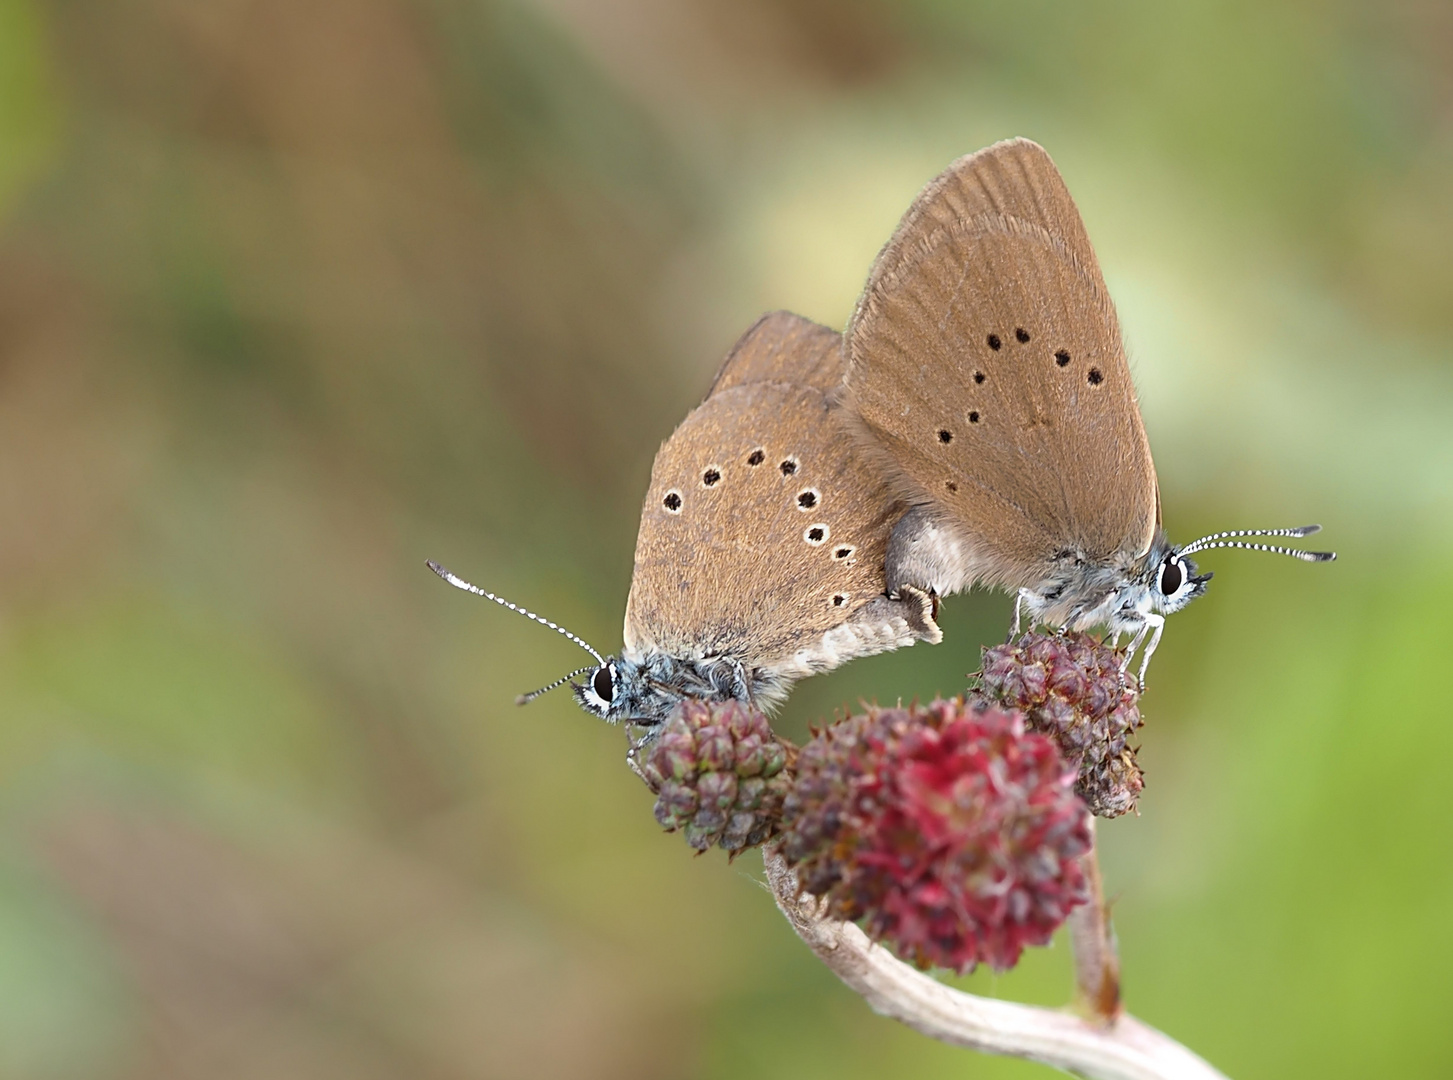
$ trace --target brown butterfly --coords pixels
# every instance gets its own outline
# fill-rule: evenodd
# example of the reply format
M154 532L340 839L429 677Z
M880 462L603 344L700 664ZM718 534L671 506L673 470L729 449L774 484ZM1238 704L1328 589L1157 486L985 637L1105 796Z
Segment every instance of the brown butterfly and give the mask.
M781 311L765 316L740 339L721 367L705 401L688 415L657 454L641 518L620 656L604 657L582 639L429 563L445 580L544 623L587 649L597 661L520 700L525 701L583 674L573 691L582 708L609 721L654 727L683 699L741 699L767 708L781 701L794 680L833 668L848 660L923 641L940 641L932 596L906 581L887 596L884 568L889 536L909 506L863 457L829 400L843 380L842 335Z
M1134 635L1126 660L1148 638L1140 669L1141 682L1168 615L1203 593L1210 574L1198 575L1189 555L1208 548L1237 547L1278 552L1309 561L1330 561L1335 555L1234 540L1246 536L1307 536L1320 527L1222 532L1178 548L1161 531L1159 489L1112 302L1078 211L1048 153L1031 141L1016 138L957 160L920 193L875 263L846 333L847 369L840 404L880 467L914 508L896 525L886 560L888 590L912 587L943 596L977 584L1016 591L1015 633L1024 610L1032 621L1076 630L1097 626Z

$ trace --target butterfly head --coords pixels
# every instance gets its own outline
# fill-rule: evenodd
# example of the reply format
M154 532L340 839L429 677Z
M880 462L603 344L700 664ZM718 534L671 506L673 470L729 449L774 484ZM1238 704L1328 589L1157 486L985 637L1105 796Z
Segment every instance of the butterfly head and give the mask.
M517 704L526 704L545 693L570 682L577 701L586 711L609 722L630 721L647 725L659 723L681 695L663 694L657 680L650 679L644 666L627 657L605 657L582 638L559 625L464 580L431 560L427 565L441 578L457 588L493 601L531 620L553 629L591 654L597 663L573 671L539 689L516 697ZM576 676L587 676L582 684L573 682Z
M660 722L679 697L664 695L654 686L642 666L626 657L608 657L599 665L577 673L586 676L582 682L571 684L575 699L583 710L611 723L626 721L650 726Z
M1214 576L1210 573L1197 575L1195 562L1181 552L1162 540L1165 550L1158 553L1160 558L1150 560L1144 583L1150 610L1160 614L1168 614L1178 611L1205 592L1207 583Z
M1113 631L1132 628L1149 614L1166 615L1180 610L1204 592L1212 574L1199 574L1191 555L1204 550L1219 548L1239 548L1287 555L1303 561L1320 562L1335 560L1335 553L1309 551L1243 539L1247 537L1303 537L1319 531L1320 526L1312 525L1288 529L1229 531L1206 536L1178 548L1159 533L1141 564L1142 570L1128 578L1119 588L1111 606L1114 615L1107 621Z
M1072 571L1048 587L1026 590L1020 596L1032 618L1041 622L1060 622L1068 629L1083 630L1102 625L1114 633L1137 632L1148 622L1157 623L1166 615L1180 610L1204 593L1213 574L1198 574L1193 554L1209 549L1228 547L1274 552L1311 562L1332 561L1334 553L1308 551L1241 539L1245 537L1301 537L1317 532L1319 525L1291 529L1234 531L1212 534L1178 548L1158 532L1149 550L1130 568L1086 566L1078 559Z
M1158 533L1150 550L1130 567L1085 573L1083 587L1066 589L1067 598L1078 598L1079 602L1064 623L1068 629L1087 630L1094 626L1103 626L1115 633L1136 632L1148 622L1157 623L1166 615L1180 610L1205 592L1212 573L1198 574L1196 562ZM1031 602L1030 612L1037 614Z
M770 671L753 669L750 673L738 660L719 656L699 658L669 656L656 650L633 655L629 650L622 656L605 658L599 665L574 673L586 676L580 683L572 683L575 698L584 710L610 723L626 723L645 728L659 727L683 700L722 701L734 698L766 708L778 702L785 692L785 684Z

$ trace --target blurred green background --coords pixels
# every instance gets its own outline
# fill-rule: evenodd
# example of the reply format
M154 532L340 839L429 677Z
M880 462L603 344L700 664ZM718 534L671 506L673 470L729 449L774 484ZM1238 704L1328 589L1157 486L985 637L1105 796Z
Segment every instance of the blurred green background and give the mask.
M1238 1077L1453 1076L1453 812L1448 795L1453 582L1453 8L1445 0L1077 3L847 0L0 0L0 1078L580 1078L1031 1077L1049 1070L946 1049L872 1015L798 944L758 884L759 859L696 858L652 822L650 796L622 765L623 740L558 692L522 711L511 700L581 662L580 652L542 629L446 588L422 566L429 556L615 650L649 462L737 335L764 309L787 308L842 326L874 254L920 185L957 155L1018 133L1047 145L1079 202L1122 315L1173 535L1321 520L1342 559L1326 568L1223 551L1210 595L1171 621L1145 701L1143 813L1101 830L1131 1009ZM801 685L782 717L790 734L856 700L955 692L1008 619L1004 597L971 595L946 603L947 642L861 662ZM1063 941L1004 976L965 979L978 992L1058 1005L1069 993Z

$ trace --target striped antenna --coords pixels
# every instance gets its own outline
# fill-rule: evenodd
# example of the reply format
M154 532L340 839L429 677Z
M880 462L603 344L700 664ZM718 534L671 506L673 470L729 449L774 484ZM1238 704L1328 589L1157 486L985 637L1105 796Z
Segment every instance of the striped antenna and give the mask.
M444 567L432 561L427 561L426 565L443 580L457 588L491 600L510 610L548 627L577 644L591 654L601 666L607 662L595 649L581 638L555 623L476 586L455 575ZM561 683L557 683L524 697L530 699ZM582 672L578 671L566 677L562 682Z
M576 670L535 691L517 696L516 705L526 705L540 696L568 682L577 676L596 669L594 667L588 666Z
M1283 554L1308 562L1322 562L1333 561L1336 557L1335 552L1315 552L1269 544L1251 543L1228 539L1234 537L1263 536L1303 537L1319 532L1322 526L1316 524L1294 528L1261 530L1233 530L1209 535L1201 538L1179 549L1176 554L1189 555L1205 550L1223 548L1234 548Z

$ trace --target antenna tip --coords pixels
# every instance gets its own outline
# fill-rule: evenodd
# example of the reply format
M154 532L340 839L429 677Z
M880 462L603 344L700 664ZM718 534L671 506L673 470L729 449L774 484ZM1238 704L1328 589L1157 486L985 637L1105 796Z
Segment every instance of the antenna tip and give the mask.
M449 572L439 564L432 560L426 560L426 566L433 572L440 577L447 578Z
M1322 562L1328 562L1335 561L1338 555L1334 552L1310 552L1311 561Z
M515 699L515 704L518 706L528 705L533 695L521 693L517 695Z
M1295 536L1302 537L1314 534L1321 531L1322 527L1320 524L1312 524L1300 527L1293 531Z

